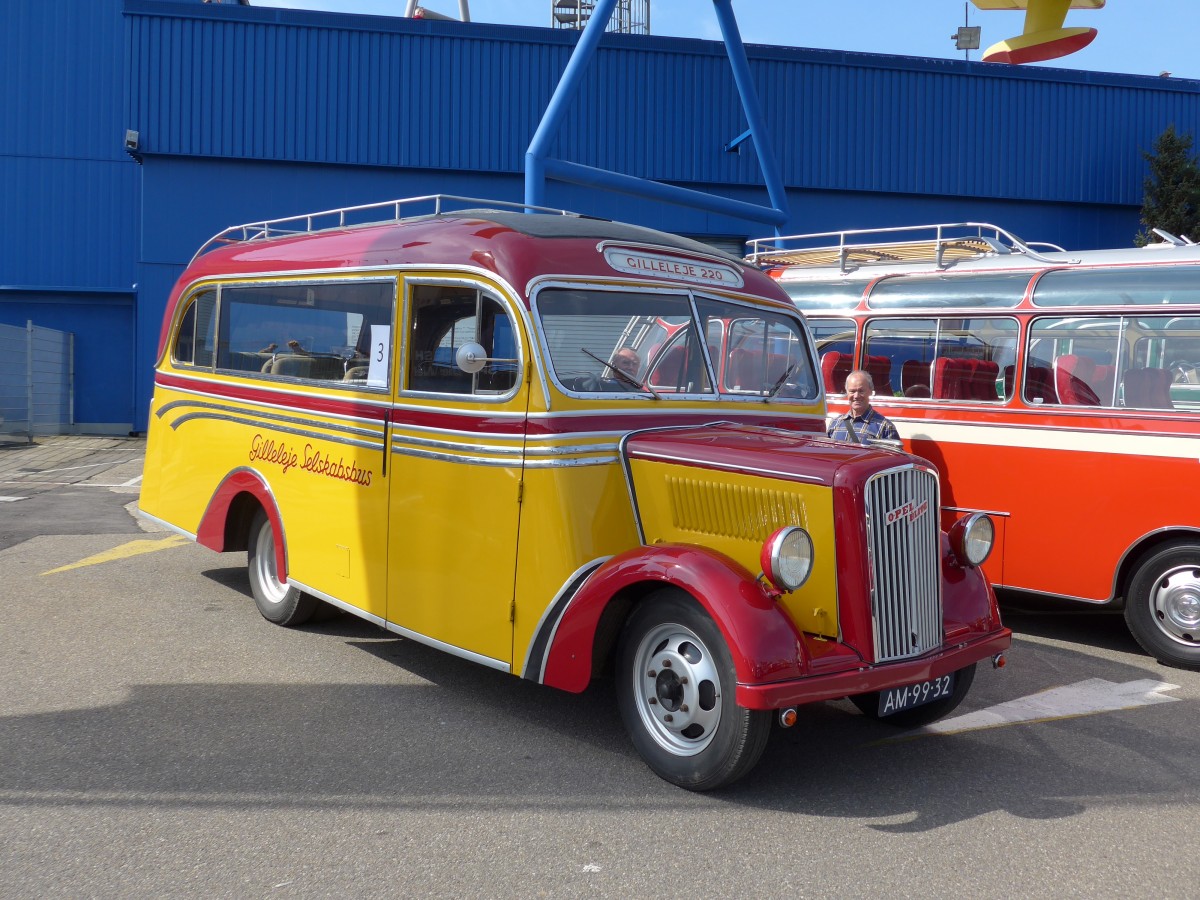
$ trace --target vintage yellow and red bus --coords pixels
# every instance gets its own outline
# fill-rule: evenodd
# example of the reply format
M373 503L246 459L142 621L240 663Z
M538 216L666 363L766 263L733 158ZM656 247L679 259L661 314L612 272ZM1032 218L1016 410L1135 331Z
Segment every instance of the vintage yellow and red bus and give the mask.
M849 696L867 714L910 727L943 716L962 700L982 659L1000 663L1010 640L980 565L990 548L991 521L973 515L940 532L938 475L927 463L895 450L834 444L823 435L825 409L809 332L778 284L753 267L694 241L630 225L524 208L459 209L465 201L435 196L234 227L210 241L186 269L167 303L158 357L140 507L144 514L217 551L246 551L250 590L263 616L279 624L299 624L322 603L340 608L401 636L526 679L574 692L615 669L618 704L635 747L658 775L690 789L711 789L740 778L759 759L774 715L789 725L797 704Z
M754 243L751 259L768 267L806 316L817 343L831 410L845 409L844 380L851 367L869 370L875 385L874 405L894 422L907 449L935 464L942 475L945 520L984 510L997 523L996 545L985 569L994 585L1027 594L1123 608L1129 628L1145 650L1166 664L1200 669L1200 246L1169 236L1144 248L1069 253L1048 245L1028 245L996 226L971 223L773 238Z

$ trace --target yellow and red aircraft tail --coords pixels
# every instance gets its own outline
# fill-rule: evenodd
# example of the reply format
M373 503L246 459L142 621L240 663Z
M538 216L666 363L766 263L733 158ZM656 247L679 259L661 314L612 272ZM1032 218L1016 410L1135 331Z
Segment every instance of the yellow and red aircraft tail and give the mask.
M982 56L983 61L1018 64L1044 61L1061 57L1077 51L1090 44L1098 30L1088 27L1063 28L1067 10L1074 8L1098 9L1105 5L1106 0L971 0L981 10L1013 10L1024 9L1026 13L1023 34L997 43L987 49Z

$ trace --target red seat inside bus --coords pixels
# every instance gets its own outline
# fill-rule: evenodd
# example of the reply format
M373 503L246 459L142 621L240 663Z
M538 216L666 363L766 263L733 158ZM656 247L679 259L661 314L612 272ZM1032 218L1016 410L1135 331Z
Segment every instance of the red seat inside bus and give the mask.
M788 367L788 358L782 354L769 354L764 358L764 354L743 348L732 351L729 356L725 380L726 388L758 391L772 386L784 375Z
M1128 407L1149 408L1174 408L1170 395L1170 386L1172 382L1172 373L1164 369L1146 368L1130 369L1123 378L1124 392L1124 405Z
M1091 358L1072 354L1065 354L1056 358L1054 362L1054 383L1060 403L1070 405L1085 405L1096 406L1100 405L1100 399L1091 385L1091 381L1094 376L1096 365Z
M868 355L866 359L866 368L871 377L875 393L884 396L893 396L895 392L890 380L890 376L892 364L889 356L877 355Z
M932 382L932 398L937 399L954 399L959 400L972 399L972 370L971 361L964 359L945 357L939 357L934 360Z
M821 356L821 368L826 392L833 393L843 393L845 389L845 381L852 369L852 356L834 351L828 351Z
M971 376L971 399L983 401L994 401L998 399L997 384L999 373L999 364L990 360L969 360Z
M686 383L685 373L687 361L685 343L677 342L666 350L653 365L653 369L646 383L655 388L668 390L678 389Z
M1026 383L1024 395L1025 401L1031 403L1057 403L1057 397L1054 391L1051 370L1046 366L1029 365L1026 371ZM1005 397L1009 397L1012 393L1014 376L1014 366L1010 365L1004 368Z
M1091 385L1100 399L1102 405L1108 405L1113 403L1113 390L1115 383L1116 365L1103 365L1099 364L1095 366Z
M925 398L930 396L930 365L917 359L908 359L903 364L901 371L901 390L905 396L910 397Z

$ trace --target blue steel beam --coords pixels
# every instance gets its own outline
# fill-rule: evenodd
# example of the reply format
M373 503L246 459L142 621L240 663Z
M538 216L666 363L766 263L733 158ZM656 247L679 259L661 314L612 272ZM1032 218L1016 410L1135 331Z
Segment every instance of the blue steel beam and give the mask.
M550 158L547 150L560 128L570 101L577 92L585 70L597 48L617 0L598 0L591 18L583 31L526 152L525 159L525 204L544 207L546 177L612 191L649 196L662 201L766 223L778 228L788 220L788 209L782 177L769 143L761 109L730 0L713 0L734 77L772 206L761 206L651 180Z

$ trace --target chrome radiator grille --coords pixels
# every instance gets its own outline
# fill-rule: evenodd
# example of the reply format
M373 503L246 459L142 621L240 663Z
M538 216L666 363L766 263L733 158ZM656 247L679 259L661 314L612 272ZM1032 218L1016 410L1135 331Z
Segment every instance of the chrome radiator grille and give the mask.
M940 646L943 636L939 560L939 499L937 475L925 469L907 466L877 474L868 481L866 493L868 547L872 584L872 613L876 662L885 662L918 656Z

